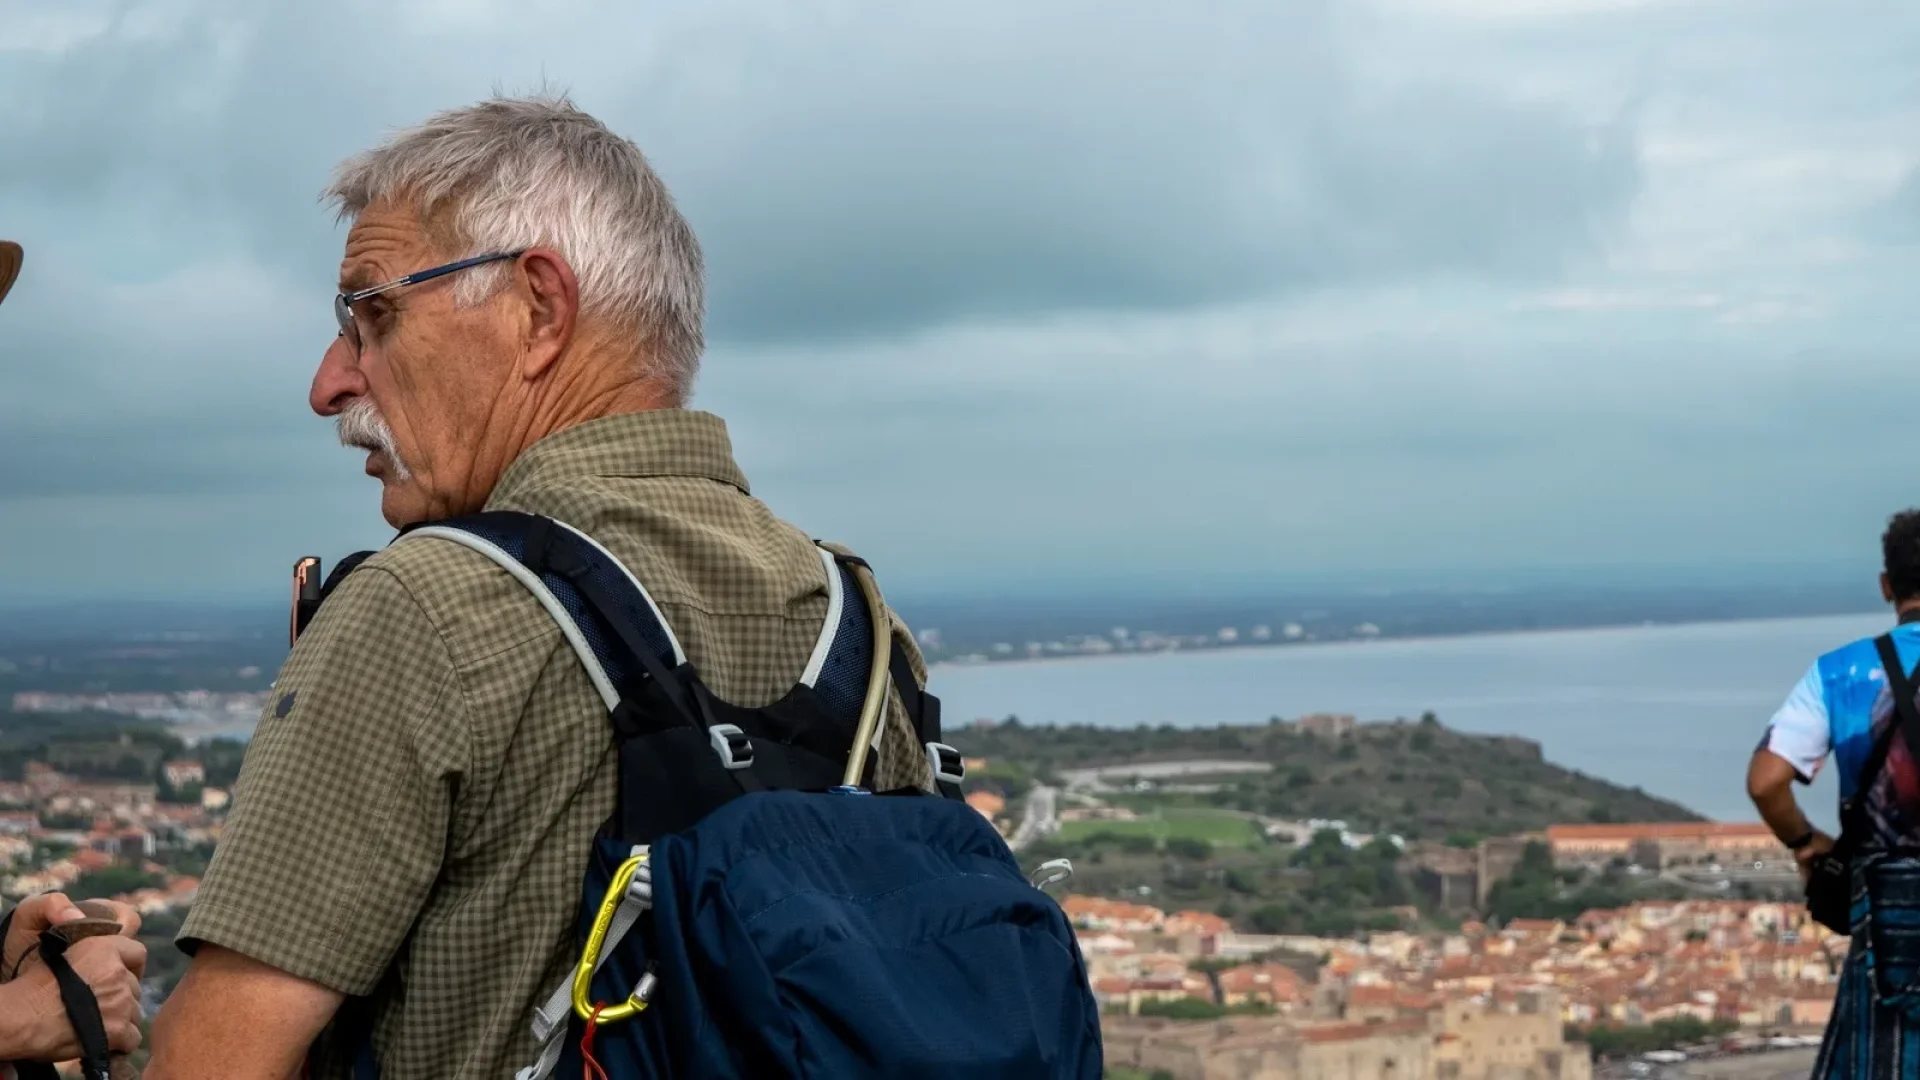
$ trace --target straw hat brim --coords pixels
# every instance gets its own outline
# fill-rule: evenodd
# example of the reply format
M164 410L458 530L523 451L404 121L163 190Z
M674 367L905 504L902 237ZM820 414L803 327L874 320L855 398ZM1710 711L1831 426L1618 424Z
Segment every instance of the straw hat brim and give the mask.
M23 249L18 243L7 241L0 241L0 302L4 299L17 278L23 261Z

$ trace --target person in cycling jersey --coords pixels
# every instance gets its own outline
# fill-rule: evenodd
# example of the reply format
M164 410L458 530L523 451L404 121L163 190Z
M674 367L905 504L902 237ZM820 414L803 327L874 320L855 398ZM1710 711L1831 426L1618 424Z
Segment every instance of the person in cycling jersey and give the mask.
M1818 1080L1907 1076L1920 1053L1920 955L1909 944L1868 931L1870 925L1920 921L1920 857L1898 851L1920 847L1920 762L1894 728L1902 722L1891 693L1879 634L1852 641L1817 657L1774 714L1749 764L1748 787L1751 799L1776 837L1794 853L1804 880L1821 857L1834 850L1836 839L1810 823L1795 799L1794 784L1810 784L1831 754L1843 803L1858 796L1862 812L1851 818L1861 835L1847 829L1844 849L1854 885L1851 922L1852 940L1833 1011L1813 1075ZM1882 598L1894 609L1896 625L1885 634L1909 682L1920 659L1920 508L1893 515L1883 536Z

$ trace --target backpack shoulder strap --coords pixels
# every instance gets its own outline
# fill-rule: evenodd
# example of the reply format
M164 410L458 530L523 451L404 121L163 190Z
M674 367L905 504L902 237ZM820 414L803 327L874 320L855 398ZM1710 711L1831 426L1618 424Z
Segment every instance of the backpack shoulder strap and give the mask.
M552 518L512 511L487 512L410 527L401 537L437 538L457 543L488 557L527 588L559 626L610 711L618 710L646 682L656 683L676 707L676 720L705 729L708 719L670 672L686 664L686 654L647 589L610 552L580 530ZM818 544L829 595L829 609L799 683L812 688L837 715L857 716L867 688L875 619L886 615L869 611L851 574L851 565L867 566L864 560L833 545ZM941 795L959 800L964 769L959 751L941 741L939 700L921 687L903 650L893 649L888 672L911 720ZM737 781L751 785L750 769L731 769ZM727 762L730 754L715 741L716 752ZM715 740L730 737L716 728Z
M627 691L649 678L671 685L664 673L685 663L687 655L651 596L627 568L588 535L556 519L513 511L489 511L421 525L404 531L401 538L435 538L456 543L489 558L525 587L551 616L586 669L592 683L609 710L616 709Z
M1890 633L1876 639L1875 644L1880 658L1895 712L1873 744L1859 776L1853 797L1841 806L1842 834L1864 835L1867 827L1867 806L1869 793L1884 768L1894 737L1902 736L1913 759L1920 762L1920 709L1916 708L1914 687L1899 656Z
M905 650L894 648L889 656L889 676L914 727L918 744L927 756L936 788L944 797L962 799L960 785L964 778L964 761L956 749L942 741L940 701L919 683ZM861 643L857 657L846 661L851 670L846 677L856 698L864 689L874 617L889 619L884 613L865 613L863 604L857 603L860 593L851 580L850 565L868 566L865 560L839 545L816 542L832 563L829 576L841 594L853 597L856 601L845 606L863 610L857 626L842 629L841 636ZM876 752L880 734L876 731Z

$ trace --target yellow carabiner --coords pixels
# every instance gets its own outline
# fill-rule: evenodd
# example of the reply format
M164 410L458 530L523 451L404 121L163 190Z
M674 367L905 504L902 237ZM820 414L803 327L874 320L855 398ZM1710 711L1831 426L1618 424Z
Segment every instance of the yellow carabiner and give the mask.
M589 999L590 984L610 924L620 901L625 897L636 871L649 858L645 852L628 859L617 868L608 891L597 912L572 983L572 1008L582 1020L593 1019L595 1006ZM648 1003L639 997L648 980L644 978L627 1001L600 1008L596 1023L601 1025L626 1019L645 1009Z

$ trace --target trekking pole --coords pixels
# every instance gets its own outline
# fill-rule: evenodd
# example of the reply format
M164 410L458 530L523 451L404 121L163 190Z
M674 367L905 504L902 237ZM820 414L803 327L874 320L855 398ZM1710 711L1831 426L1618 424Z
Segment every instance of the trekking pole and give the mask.
M843 775L842 787L858 787L866 757L866 750L874 740L884 707L888 685L888 669L891 658L891 625L870 570L864 563L848 560L872 617L874 641L866 694L854 740Z

